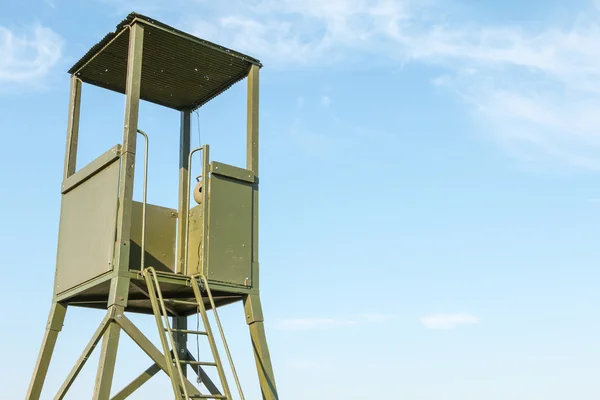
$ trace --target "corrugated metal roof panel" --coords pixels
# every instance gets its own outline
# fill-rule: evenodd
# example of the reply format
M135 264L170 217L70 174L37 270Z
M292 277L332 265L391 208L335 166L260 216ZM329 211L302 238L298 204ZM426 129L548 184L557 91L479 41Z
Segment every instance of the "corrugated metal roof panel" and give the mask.
M68 72L75 74L84 82L125 94L129 32L128 26L138 22L145 24L142 66L141 99L179 110L198 108L246 77L252 65L262 66L258 60L243 54L201 39L175 29L157 21L136 13L132 13L118 25L116 31L107 35L95 45Z

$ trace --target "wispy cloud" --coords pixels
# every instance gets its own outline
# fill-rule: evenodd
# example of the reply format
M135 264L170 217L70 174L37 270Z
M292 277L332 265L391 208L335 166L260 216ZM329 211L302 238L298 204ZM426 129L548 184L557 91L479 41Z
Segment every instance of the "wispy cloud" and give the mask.
M586 168L600 168L600 83L600 12L593 1L569 24L533 28L475 23L443 8L450 2L402 0L332 0L325 2L318 0L257 0L249 3L240 2L234 7L212 9L209 18L196 18L189 29L225 44L258 55L273 68L348 65L386 59L393 62L436 65L442 71L433 83L456 94L472 114L482 130L508 150L527 159L547 158Z
M374 42L390 36L386 31L394 32L393 25L397 22L412 17L408 10L409 0L394 1L386 0L367 1L363 0L285 0L281 1L267 0L258 0L253 2L235 1L235 8L229 5L225 7L217 5L210 10L210 15L206 18L196 18L189 24L193 32L232 47L257 54L272 65L284 65L288 67L314 65L334 65L339 61L347 59L348 51L367 50L372 47Z
M63 46L63 39L52 30L39 24L35 24L25 32L16 33L0 25L0 79L0 84L5 85L17 84L22 85L38 85L48 74L51 69L61 58Z
M452 313L448 314L438 313L420 317L420 322L426 327L432 329L452 329L457 327L460 325L470 325L480 323L480 319L468 313Z
M282 330L294 331L305 330L312 330L329 329L373 323L385 322L396 318L396 315L378 314L366 314L364 315L358 315L345 318L299 318L283 319L276 324L276 328Z
M327 107L332 103L332 99L328 96L327 95L323 95L321 98L320 102L323 107Z

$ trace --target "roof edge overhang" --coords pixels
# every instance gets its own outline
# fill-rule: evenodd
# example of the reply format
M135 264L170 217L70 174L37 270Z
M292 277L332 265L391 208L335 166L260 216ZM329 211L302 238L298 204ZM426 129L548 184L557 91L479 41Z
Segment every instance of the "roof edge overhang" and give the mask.
M137 23L148 25L165 31L210 48L213 50L224 53L228 55L250 63L262 68L263 64L257 59L242 53L203 39L172 27L166 24L136 12L132 12L122 21L117 25L115 31L108 34L100 41L89 49L87 53L68 70L68 73L72 75L77 73L89 61L104 49L110 42L124 31Z

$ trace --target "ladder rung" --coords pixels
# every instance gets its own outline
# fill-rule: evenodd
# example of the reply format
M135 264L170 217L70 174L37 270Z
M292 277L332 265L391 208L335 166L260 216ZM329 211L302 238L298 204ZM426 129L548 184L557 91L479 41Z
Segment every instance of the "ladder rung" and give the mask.
M217 366L217 363L213 362L194 361L182 360L181 360L178 362L185 364L191 365L210 366Z
M201 335L208 335L208 333L204 331L193 330L181 329L171 329L170 331L174 333L194 334ZM167 327L166 329L165 327L165 331L168 331Z
M176 304L191 305L198 306L198 304L197 303L192 301L188 301L172 299L166 299L165 302L167 303Z
M197 399L227 399L227 397L223 395L215 394L205 394L207 395L199 394L193 394L188 396L190 397L188 398Z

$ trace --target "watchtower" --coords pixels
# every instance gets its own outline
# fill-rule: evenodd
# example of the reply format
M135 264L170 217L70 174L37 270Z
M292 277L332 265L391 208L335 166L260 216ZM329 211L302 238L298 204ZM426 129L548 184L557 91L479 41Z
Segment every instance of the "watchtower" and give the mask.
M239 384L217 313L218 307L235 302L243 302L246 320L250 332L263 399L278 399L265 333L259 293L258 234L258 123L260 62L251 57L193 36L137 13L132 13L94 46L70 69L71 85L55 280L52 305L41 348L27 395L28 400L39 399L53 351L69 305L108 310L106 315L63 384L55 398L62 399L97 344L102 343L93 400L109 400L119 339L122 330L155 362L152 366L111 399L124 399L160 370L170 377L176 399L201 398L232 399L206 310L213 312L238 388ZM247 81L247 158L245 166L235 166L211 160L207 144L194 149L190 147L191 113L246 77ZM139 100L145 100L180 112L178 209L146 203L149 137L138 125ZM81 91L83 82L126 95L122 142L100 154L95 160L76 171ZM154 315L161 341L162 352L127 318L128 312ZM195 360L186 345L188 335L200 335L208 339L213 357L211 362ZM134 170L143 168L143 201L133 201ZM201 377L208 394L203 394L186 379L188 365ZM189 330L186 317L197 313L202 316L204 330ZM212 382L204 370L210 367L217 367L222 385ZM197 165L191 165L195 153L203 160ZM193 167L201 171L194 184ZM138 146L138 139L143 139L144 146Z

